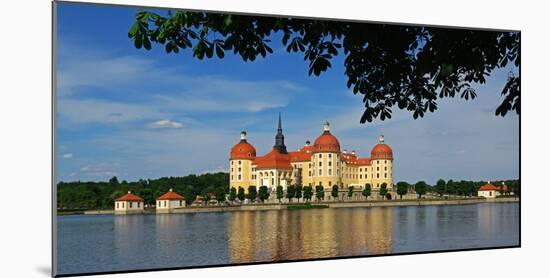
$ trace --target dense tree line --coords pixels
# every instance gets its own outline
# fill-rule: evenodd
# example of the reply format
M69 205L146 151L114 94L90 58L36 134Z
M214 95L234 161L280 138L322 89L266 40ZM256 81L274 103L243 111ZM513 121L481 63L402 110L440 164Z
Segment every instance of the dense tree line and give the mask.
M462 196L466 197L471 196L476 196L479 188L487 183L486 181L469 181L465 180L455 181L451 179L447 181L440 179L434 185L430 185L423 181L412 184L402 181L398 182L396 185L397 194L401 196L408 193L414 193L419 195L419 198L427 193L438 194L441 198L445 195ZM521 195L520 180L499 180L497 181L491 181L492 184L498 187L504 183L508 188L507 192L502 191L499 193L506 195L512 193L516 195Z
M142 179L130 182L124 181L119 181L115 176L108 181L93 182L89 181L58 182L57 187L57 203L59 209L109 209L113 207L114 200L130 191L144 199L146 204L154 204L156 199L171 188L176 192L186 198L186 202L191 203L197 195L206 196L206 193L212 192L218 195L225 195L219 193L229 193L229 177L228 173L218 172L220 173L210 173L199 175L190 175L182 177L164 177L157 179Z
M185 197L188 203L193 202L198 195L207 201L211 198L207 193L214 193L218 202L226 201L226 193L229 201L238 201L242 202L247 199L253 202L259 201L263 202L269 198L271 193L266 186L257 187L252 185L247 188L240 187L236 189L228 190L229 178L227 173L218 172L213 174L191 175L180 177L166 177L155 179L140 180L132 182L123 181L119 182L116 176L105 182L59 182L57 186L58 196L58 208L63 210L78 209L109 209L113 207L114 200L130 191L144 199L146 204L154 204L156 199L171 188ZM487 182L483 181L469 181L463 180L459 181L439 179L433 186L423 181L412 183L401 181L397 183L394 189L401 198L406 194L417 194L419 198L427 194L436 194L441 197L450 195L455 196L476 196L479 188ZM294 198L309 201L314 197L318 201L325 200L325 189L321 186L313 186L290 185L285 192L282 186L277 186L274 196L280 201L286 197L290 203ZM504 182L508 188L508 192L499 192L505 195L512 192L516 195L520 195L520 180L501 180L491 182L494 186L499 186ZM367 199L371 196L372 186L367 183L360 193ZM378 195L385 196L388 191L385 182L378 191ZM333 198L339 198L339 191L337 187L333 187L330 193ZM348 197L352 196L354 190L348 188Z

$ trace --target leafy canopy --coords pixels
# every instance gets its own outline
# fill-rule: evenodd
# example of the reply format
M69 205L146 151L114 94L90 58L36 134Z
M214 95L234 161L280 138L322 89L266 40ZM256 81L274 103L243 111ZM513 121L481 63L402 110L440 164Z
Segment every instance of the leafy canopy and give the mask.
M362 95L365 109L360 122L370 122L377 118L383 120L391 118L394 107L411 112L414 120L436 110L438 99L458 96L466 100L473 99L477 96L472 83L483 84L495 69L506 67L511 61L517 69L520 64L520 32L474 30L334 21L281 17L271 17L179 11L160 14L155 12L140 10L135 15L135 21L128 33L136 48L151 49L153 44L163 45L166 53L177 53L188 48L197 59L224 58L227 52L240 56L245 61L253 61L260 57L264 58L274 52L272 38L279 38L288 53L302 53L304 60L308 62L308 74L318 76L330 69L336 55L343 55L347 87L352 89L353 93ZM510 110L520 114L520 77L511 72L501 92L503 100L494 113L504 117Z

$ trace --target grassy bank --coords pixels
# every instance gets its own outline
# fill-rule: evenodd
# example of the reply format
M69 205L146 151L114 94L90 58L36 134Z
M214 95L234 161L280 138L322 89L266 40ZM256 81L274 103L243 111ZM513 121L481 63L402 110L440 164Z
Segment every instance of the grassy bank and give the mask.
M77 215L84 214L84 211L87 211L83 209L69 209L67 210L57 210L57 215Z
M292 210L309 209L314 209L325 208L329 208L329 206L327 205L321 204L317 204L306 203L302 204L288 205L287 208L288 210Z

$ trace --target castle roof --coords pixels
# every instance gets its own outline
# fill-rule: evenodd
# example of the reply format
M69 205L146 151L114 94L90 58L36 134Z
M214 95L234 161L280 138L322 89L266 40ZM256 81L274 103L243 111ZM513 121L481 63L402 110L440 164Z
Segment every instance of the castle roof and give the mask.
M345 151L341 154L341 159L347 164L353 166L364 166L371 165L371 158L365 157L367 158L360 158L354 153L349 153Z
M290 159L291 162L299 162L310 161L313 150L313 146L305 146L296 151L292 152L288 152Z
M330 129L330 125L328 121L324 123L323 132L314 142L313 149L314 152L328 152L339 153L340 151L340 144L338 140L335 136L331 134Z
M235 145L231 148L230 155L230 159L246 159L253 160L256 156L256 150L253 145L247 142L246 133L244 130L242 133L241 131L241 138L240 142Z
M314 152L340 152L340 144L337 138L328 131L324 131L314 142L313 149Z
M290 162L290 155L287 153L280 153L279 149L274 147L269 153L264 156L256 158L253 162L257 169L292 169Z
M371 159L393 159L393 152L391 148L386 144L384 143L380 143L375 146L371 151Z

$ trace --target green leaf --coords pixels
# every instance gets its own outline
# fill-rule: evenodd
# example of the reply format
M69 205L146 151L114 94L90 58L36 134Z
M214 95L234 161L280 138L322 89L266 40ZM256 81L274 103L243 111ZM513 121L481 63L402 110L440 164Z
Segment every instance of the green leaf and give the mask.
M283 35L282 41L283 45L285 45L286 47L289 37L290 39L290 32L285 32L284 37Z
M151 48L151 43L148 37L146 36L144 36L143 39L143 45L145 49L150 50Z
M139 49L142 47L142 38L141 36L137 36L136 38L135 36L134 45L135 47Z
M128 33L128 37L131 38L135 36L139 28L139 22L138 24L137 22L133 24Z
M229 27L231 25L232 21L232 15L230 14L231 15L227 15L224 20L224 23L225 27Z
M217 47L216 45L216 54L218 58L223 59L224 57L224 52L222 48L221 46L220 48L219 44Z

